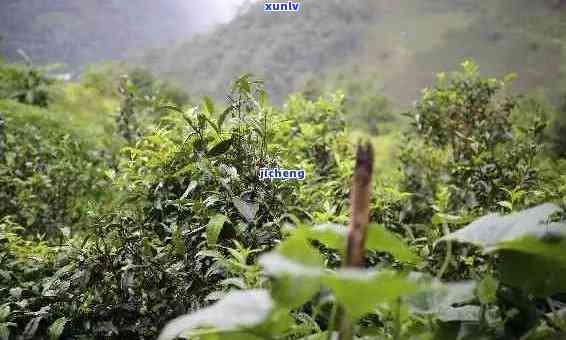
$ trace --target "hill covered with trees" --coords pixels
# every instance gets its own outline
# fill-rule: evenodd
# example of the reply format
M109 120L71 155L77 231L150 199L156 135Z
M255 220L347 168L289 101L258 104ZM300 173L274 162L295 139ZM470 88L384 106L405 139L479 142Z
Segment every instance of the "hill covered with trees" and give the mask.
M454 68L465 58L473 58L488 74L501 75L522 70L515 87L522 91L546 90L555 100L558 95L553 85L561 81L562 46L566 32L562 18L562 9L546 1L500 0L484 4L476 1L410 0L397 1L369 0L350 2L333 0L328 1L303 1L302 11L298 14L264 13L260 3L251 4L248 11L231 22L209 33L200 35L182 44L153 51L143 59L143 63L150 66L160 74L180 82L191 92L198 95L212 95L221 99L223 90L232 78L243 72L251 72L266 80L266 85L278 103L289 93L297 90L318 91L320 87L340 87L347 90L349 79L362 79L371 81L370 91L379 92L389 98L398 106L404 106L417 98L421 88L434 79L435 74L447 68Z
M108 59L124 59L133 50L168 45L173 41L186 39L196 32L208 28L219 20L226 20L229 13L221 7L219 1L190 1L170 0L158 1L144 0L136 1L134 6L128 2L112 0L77 1L67 0L2 0L0 4L0 50L4 56L11 60L22 59L17 50L23 50L36 64L61 63L67 65L69 70L74 71L90 63Z

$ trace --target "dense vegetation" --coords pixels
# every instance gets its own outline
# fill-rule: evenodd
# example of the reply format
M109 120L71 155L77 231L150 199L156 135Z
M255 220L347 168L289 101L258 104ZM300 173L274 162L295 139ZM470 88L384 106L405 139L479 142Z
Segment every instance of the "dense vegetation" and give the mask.
M304 2L315 9L298 19L269 17L249 11L230 24L185 45L152 52L144 61L169 77L181 75L189 92L141 67L115 62L88 66L77 81L69 82L52 77L52 68L0 60L0 339L176 339L416 339L566 339L566 84L555 66L562 64L565 35L561 1L521 2L529 11L514 11L505 0L489 5L455 0L451 6L440 0L390 2L357 0L346 9L343 1ZM258 170L265 167L305 169L304 181L259 180ZM424 44L409 31L398 38L400 17L418 17ZM451 46L464 40L472 46L486 39L495 45L449 53ZM431 79L425 73L457 59L460 65ZM298 21L311 33L266 40L259 37L290 35ZM417 92L421 94L406 112L399 112ZM540 92L530 86L551 79ZM468 59L478 56L484 69ZM243 73L252 70L264 79ZM440 26L447 31L421 29ZM14 0L0 6L19 6Z
M236 79L227 93L228 102L223 106L206 97L199 106L175 87L159 81L144 70L113 64L91 69L79 83L65 83L49 78L43 70L27 65L1 64L0 135L0 337L7 339L86 339L115 338L170 339L181 335L196 339L325 339L339 331L341 338L390 339L558 339L566 335L564 258L566 181L560 110L539 98L511 96L507 90L510 80L482 79L475 63L465 62L459 72L439 75L410 112L402 146L390 148L400 126L389 126L385 136L362 135L353 130L349 100L341 92L290 96L282 107L270 105L262 82L246 75ZM373 195L368 205L370 221L361 269L340 269L349 256L345 249L350 211L349 195L355 157L355 137L375 143L375 178L369 183ZM306 181L260 181L257 169L270 166L305 168ZM114 115L99 114L117 106Z

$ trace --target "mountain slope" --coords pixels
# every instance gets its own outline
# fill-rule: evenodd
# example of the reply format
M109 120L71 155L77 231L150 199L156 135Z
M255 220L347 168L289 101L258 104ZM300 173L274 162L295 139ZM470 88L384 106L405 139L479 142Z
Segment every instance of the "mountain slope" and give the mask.
M367 23L375 19L375 11L366 11L362 2L355 2L347 12L343 10L344 5L335 0L330 0L322 5L306 1L300 14L275 13L265 14L260 3L253 3L246 13L209 34L200 35L184 44L171 49L154 51L144 58L143 62L152 66L162 74L181 81L194 93L220 95L231 81L238 75L245 72L251 72L265 79L269 89L274 93L286 92L304 75L336 66L338 61L349 58L358 49L363 40L359 38L365 33Z
M0 53L12 60L21 58L17 53L20 48L36 63L65 63L73 68L104 59L124 58L133 49L145 49L151 47L164 46L173 40L186 39L193 33L207 27L216 20L226 20L228 6L221 6L220 0L163 0L159 1L149 0L124 1L120 0L89 0L85 1L65 0L1 0L0 5L0 37L4 38L0 45Z
M326 87L340 86L349 79L370 79L379 92L390 97L397 106L405 106L417 97L421 88L431 83L436 73L455 68L464 58L473 58L486 74L499 76L516 71L520 76L515 85L516 90L527 91L556 87L561 78L557 70L562 62L561 42L566 33L566 29L560 25L564 18L563 13L543 1L537 2L522 0L499 0L485 4L469 0L403 0L395 2L384 0L361 0L354 2L305 0L300 13L263 13L262 3L252 3L248 11L229 23L210 33L198 36L183 44L166 49L155 50L142 58L142 62L165 76L182 82L192 94L222 97L227 84L239 74L249 72L263 78L276 103L292 91L302 89L314 78ZM545 27L553 28L550 35Z

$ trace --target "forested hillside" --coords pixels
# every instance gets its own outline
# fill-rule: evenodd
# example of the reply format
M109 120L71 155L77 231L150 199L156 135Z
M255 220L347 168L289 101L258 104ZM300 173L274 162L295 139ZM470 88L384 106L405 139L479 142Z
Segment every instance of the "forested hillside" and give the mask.
M128 13L154 9L150 22L165 30L171 23L157 20L169 9L154 2L110 2L105 9L86 2L3 1L0 5L15 9L3 36L38 37L37 43L16 39L4 46L9 55L0 57L0 340L177 340L566 340L566 88L564 84L566 16L561 1L495 0L303 1L302 13L265 13L253 3L232 22L182 43L154 49L147 36L164 37L148 28L142 52L125 61L121 51L137 45L135 24L118 34L111 29ZM54 75L52 66L15 57L20 46L51 61L74 63L82 72L70 81ZM59 9L63 19L76 10L79 26L34 26L35 21L15 22L24 12L37 19ZM105 55L116 59L91 65L85 62ZM97 42L76 56L83 41ZM49 41L66 30L77 33Z
M485 4L477 1L418 0L389 1L385 0L337 1L314 1L303 1L303 11L298 15L264 14L261 4L252 5L246 14L208 34L203 34L178 46L159 49L149 54L143 61L161 74L184 84L192 93L222 98L222 91L232 78L243 72L251 72L265 79L267 87L278 102L293 90L319 90L318 87L347 87L349 79L370 80L372 90L384 94L402 107L416 99L421 88L434 79L435 74L447 67L454 68L465 58L473 58L488 74L503 75L519 70L523 70L515 84L520 91L546 90L554 99L558 95L555 86L562 79L557 68L561 63L562 45L566 31L562 17L562 7L549 1L509 0L497 0Z
M76 71L78 67L94 62L109 59L123 58L134 50L167 45L174 41L186 39L194 33L209 27L219 19L226 20L227 12L220 7L218 1L200 1L164 0L160 1L144 0L136 0L135 7L128 1L112 0L93 0L85 1L63 0L1 0L0 5L0 51L11 60L22 59L16 52L22 49L35 63L62 63L68 66L68 70ZM203 17L203 11L220 8L216 13L210 11L208 20Z

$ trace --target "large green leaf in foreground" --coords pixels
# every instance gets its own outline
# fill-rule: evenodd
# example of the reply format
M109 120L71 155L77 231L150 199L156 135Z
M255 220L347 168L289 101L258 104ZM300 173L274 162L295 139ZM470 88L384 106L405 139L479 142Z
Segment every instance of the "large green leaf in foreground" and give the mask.
M384 226L376 224L372 224L367 227L366 245L366 249L387 252L391 254L397 259L403 262L412 263L418 262L419 258L401 238L395 234L387 230ZM293 236L308 240L316 240L329 247L344 252L347 241L347 227L335 224L325 224L312 227L304 227L298 228L293 231Z
M332 225L312 228L298 228L275 250L260 257L259 262L266 274L275 278L273 286L273 296L279 305L294 308L303 304L323 287L331 289L337 299L345 308L351 318L356 319L374 310L376 306L382 303L390 302L416 291L417 285L404 274L391 271L370 271L353 269L333 271L324 268L322 258L319 252L311 246L310 240L315 239L325 243L332 247L336 247L346 243L342 227Z
M217 332L238 332L241 329L251 328L260 324L268 319L274 307L274 304L267 290L248 290L228 293L225 298L209 307L200 310L194 313L179 317L168 323L160 335L159 340L171 340L176 338L185 336L198 329L207 328L212 328ZM238 335L234 333L233 336Z
M551 222L552 215L560 211L560 208L552 204L543 204L536 207L504 216L488 215L481 218L461 229L444 237L441 241L454 241L470 243L480 246L487 252L494 252L499 254L499 269L501 273L501 280L506 284L522 288L533 294L540 296L547 296L560 292L566 292L566 224L561 222Z

